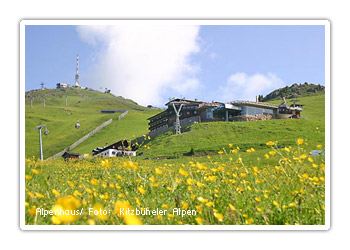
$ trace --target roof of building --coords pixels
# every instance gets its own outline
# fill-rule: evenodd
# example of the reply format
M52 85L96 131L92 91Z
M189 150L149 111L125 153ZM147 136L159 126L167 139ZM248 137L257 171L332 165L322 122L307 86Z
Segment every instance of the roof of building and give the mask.
M198 100L192 101L194 100L189 100L177 98L172 100L171 100L165 104L167 106L172 103L174 102L178 103L191 104L199 104L204 102L201 101L196 101Z
M225 105L224 103L214 102L205 102L203 103L201 104L203 105L200 105L199 109L204 109L214 107L220 107L220 106L224 107Z
M113 144L106 146L102 148L101 147L97 147L97 148L92 150L93 154L94 155L98 154L104 151L111 149L117 149L122 150L124 147L124 149L130 147L131 151L136 151L137 147L135 144L128 144L130 143L126 140L121 140Z
M78 157L81 155L78 153L66 151L62 156L63 158L67 158L73 156Z
M167 112L167 110L165 110L153 116L148 118L147 120L150 120L156 117L161 115L162 114L168 113Z
M223 104L222 102L218 102L214 101L210 102L198 101L197 99L193 101L194 100L190 100L177 98L178 99L174 99L165 104L167 107L170 104L174 102L177 103L182 103L186 105L186 104L190 105L197 104L201 106L217 106Z
M277 109L279 106L280 105L266 103L262 102L243 101L233 101L231 102L230 103L230 104L237 105L244 105L260 107L269 108Z

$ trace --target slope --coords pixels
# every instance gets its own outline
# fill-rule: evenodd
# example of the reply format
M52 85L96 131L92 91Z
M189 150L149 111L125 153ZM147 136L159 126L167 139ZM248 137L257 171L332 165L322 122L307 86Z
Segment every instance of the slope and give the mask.
M96 91L81 89L67 88L69 89L49 89L26 92L25 119L25 156L30 157L34 156L39 158L39 140L38 131L33 128L40 124L48 125L49 135L43 137L43 144L44 158L47 158L67 147L99 125L111 118L116 121L120 113L106 114L101 113L101 109L128 109L130 113L141 113L146 112L150 109L137 105L134 101ZM66 93L68 96L68 106L65 106L65 99ZM82 126L78 129L74 128L77 121ZM43 105L43 96L45 96L45 108ZM30 101L31 97L33 99L31 108Z
M234 144L240 147L244 151L252 147L258 150L266 147L265 143L270 140L274 141L278 141L280 146L286 146L294 144L297 138L303 138L308 142L310 149L315 147L318 144L324 144L325 136L325 98L323 94L322 96L300 97L300 103L305 104L305 109L302 114L306 119L293 120L289 119L249 122L237 122L233 123L217 122L194 124L188 127L189 131L176 136L170 130L168 133L158 136L147 143L148 148L144 148L139 152L143 151L145 157L178 157L189 152L192 148L199 155L215 153L223 148L227 148L229 144ZM278 103L281 101L274 101Z

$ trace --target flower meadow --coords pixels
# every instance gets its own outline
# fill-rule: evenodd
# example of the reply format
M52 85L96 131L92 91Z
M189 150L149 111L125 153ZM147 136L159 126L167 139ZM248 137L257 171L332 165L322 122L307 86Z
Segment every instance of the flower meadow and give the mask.
M61 159L49 161L42 161L33 158L25 159L25 221L27 225L196 225L325 225L325 160L323 155L313 156L303 147L308 143L299 137L294 145L280 147L277 142L272 141L266 142L266 150L247 149L243 151L236 145L230 144L219 150L217 154L197 157L184 157L177 159L148 160L137 157L131 158L90 158L74 161L65 161ZM122 214L120 209L142 211L159 209L168 211L164 214ZM80 210L81 214L59 214L54 211ZM54 214L45 216L37 213L37 209L52 210ZM193 213L184 215L174 213L175 208ZM315 149L322 150L324 145L315 145Z

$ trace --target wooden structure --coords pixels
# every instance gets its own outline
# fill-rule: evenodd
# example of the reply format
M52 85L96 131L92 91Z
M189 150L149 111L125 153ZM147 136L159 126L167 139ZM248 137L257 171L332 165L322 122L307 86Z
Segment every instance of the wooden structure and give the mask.
M82 158L82 156L78 153L66 151L62 156L66 161L69 160L77 160Z

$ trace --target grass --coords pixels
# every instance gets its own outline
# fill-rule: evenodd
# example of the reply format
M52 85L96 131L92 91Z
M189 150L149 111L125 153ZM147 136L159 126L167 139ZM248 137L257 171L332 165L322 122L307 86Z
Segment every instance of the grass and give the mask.
M258 158L264 158L260 151L249 153L256 160L251 165L240 152L223 154L215 158L207 157L184 158L168 160L152 161L135 158L133 162L123 158L112 158L107 160L99 158L88 159L81 161L65 162L61 159L43 162L27 159L26 164L26 225L64 224L83 225L186 225L294 225L323 225L325 221L325 172L324 157L308 157L303 144L295 144L286 150L273 146L264 148L275 153L270 153L271 165L259 162ZM35 212L38 207L47 210L67 211L73 209L83 211L81 216L58 215L45 217ZM163 216L151 215L121 215L121 208L128 208L135 211L145 209L166 211ZM180 209L190 214L182 216L173 209ZM105 216L100 211L106 211Z
M106 143L111 144L122 139L130 140L148 133L148 123L147 119L157 113L159 111L150 110L148 111L140 112L132 111L127 114L124 118L116 122L114 122L110 125L106 127L79 145L74 151L83 154L91 154L91 150L99 146L101 147L106 145Z
M61 90L44 90L32 93L27 91L26 96L31 95L35 98L33 102L33 108L30 107L30 101L29 97L26 98L25 117L25 134L26 138L25 143L25 155L27 158L32 156L39 157L39 140L38 131L33 128L40 124L48 125L49 135L43 137L43 144L44 158L51 156L66 148L104 122L112 118L114 122L106 127L110 126L116 130L107 130L113 134L119 130L119 122L117 118L121 113L107 114L101 114L101 109L128 109L130 113L126 116L134 117L133 124L137 124L134 130L135 135L140 136L144 133L147 127L146 121L146 117L150 116L156 111L147 109L129 100L96 91L80 90L72 88L68 90L68 106L65 106L65 93ZM90 140L90 144L86 144L82 145L82 149L87 149L78 152L90 153L93 148L97 147L93 140ZM107 140L102 136L96 143L102 142L102 147L106 143L123 136L119 133L114 137L109 136L110 140ZM40 96L47 95L46 101L46 105L44 108ZM74 125L79 121L81 127L77 130ZM106 131L101 132L101 135L106 135ZM99 139L99 134L93 138Z
M325 221L325 173L324 156L310 156L309 151L313 149L323 150L325 135L324 108L324 95L299 98L305 106L303 114L307 119L227 123L221 122L194 124L188 128L189 132L174 136L171 132L150 139L140 150L145 155L132 158L90 158L78 161L65 161L58 159L51 161L41 161L31 158L26 160L26 175L25 220L28 225L64 224L75 225L141 225L203 225L323 225ZM112 117L116 119L117 115L101 114L99 109L128 107L130 113L120 121L114 122L76 148L80 153L90 153L91 149L123 138L130 139L141 135L147 131L147 118L160 111L148 110L126 100L115 100L90 97L89 100L72 103L68 106L26 107L26 149L35 152L37 136L33 128L38 123L46 123L50 130L50 135L44 138L44 152L56 152L61 147L79 138L89 129ZM44 216L36 214L37 207L46 210L84 210L81 216ZM167 210L163 216L131 215L122 215L120 208L138 209ZM183 216L176 214L174 209L192 211L192 215ZM83 128L79 130L73 128L78 118ZM195 153L191 156L185 156L192 148ZM268 141L279 141L270 146L266 146ZM96 215L89 213L89 210L96 211ZM106 211L106 215L102 215L99 211Z
M257 150L265 148L265 142L270 140L274 141L278 141L280 146L286 146L294 144L296 139L300 137L306 139L309 145L305 147L310 149L319 144L324 144L325 136L324 109L324 95L322 96L315 96L299 98L301 103L305 105L305 110L301 113L306 119L285 119L264 121L246 122L214 122L195 124L188 127L189 131L178 135L173 134L173 131L158 136L148 142L145 146L150 148L142 148L139 152L143 151L145 157L151 158L164 157L180 157L189 152L193 148L197 155L212 154L223 148L227 148L228 144L233 144L240 147L244 151L252 147Z

